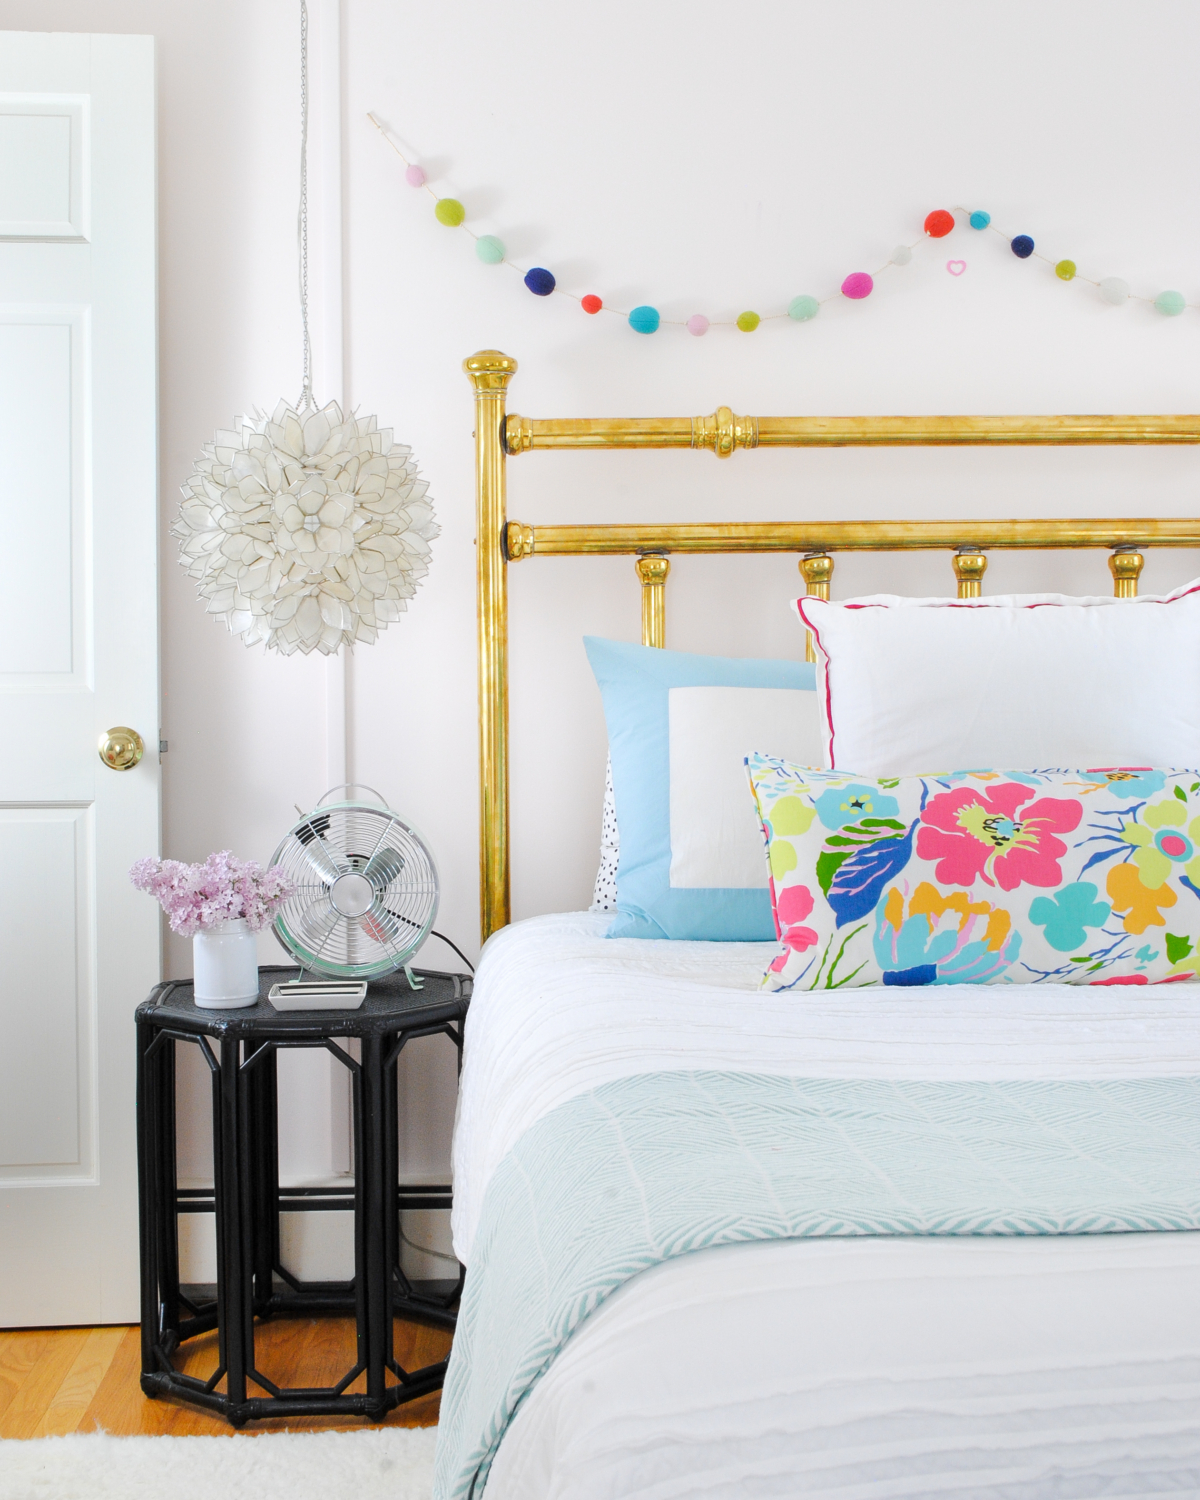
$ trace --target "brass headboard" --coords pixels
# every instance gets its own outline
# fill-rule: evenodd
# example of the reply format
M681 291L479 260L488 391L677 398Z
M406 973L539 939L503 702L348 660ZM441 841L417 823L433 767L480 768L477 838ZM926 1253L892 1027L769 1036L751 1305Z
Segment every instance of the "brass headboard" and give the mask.
M1200 415L788 417L740 417L724 406L710 417L655 419L532 419L506 414L506 389L518 365L506 354L488 349L463 361L475 389L481 834L480 873L482 939L510 921L509 855L507 651L507 564L538 555L632 554L642 589L642 640L652 647L665 643L665 592L670 553L796 552L807 592L828 598L836 551L949 549L960 598L979 597L989 549L1107 548L1117 597L1136 596L1144 546L1200 547L1200 519L1146 519L740 523L721 524L531 526L506 518L506 457L538 449L705 448L726 459L738 448L872 446L982 446L1172 444L1200 444Z

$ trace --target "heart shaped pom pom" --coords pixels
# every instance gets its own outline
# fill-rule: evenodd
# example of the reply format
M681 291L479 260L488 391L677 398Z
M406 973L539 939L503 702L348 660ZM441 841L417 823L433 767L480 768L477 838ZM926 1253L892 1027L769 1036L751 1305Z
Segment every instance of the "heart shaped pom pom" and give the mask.
M844 296L853 300L860 300L870 295L873 290L873 279L867 272L855 272L846 277L841 286L841 291Z
M1012 252L1019 258L1025 259L1030 257L1035 249L1034 240L1028 235L1019 235L1011 241Z
M602 299L598 296L593 294L589 294L581 297L581 305L583 310L589 314L595 314L599 312L603 306Z
M439 222L448 227L456 227L462 224L465 218L465 209L461 202L452 198L438 199L435 208L435 215Z
M422 167L411 163L407 168L405 174L406 181L412 188L420 188L426 184L426 175Z
M980 210L973 211L969 218L969 223L971 227L977 230L982 230L987 228L991 222L991 217L988 212Z
M927 235L933 238L942 238L955 228L955 220L949 212L944 210L936 210L928 214L924 222L924 230Z
M702 336L707 332L710 325L707 317L698 313L693 315L687 320L686 327L689 333L697 337Z
M644 334L652 334L658 330L660 323L660 315L657 309L648 305L640 305L632 310L628 316L629 325L634 331Z

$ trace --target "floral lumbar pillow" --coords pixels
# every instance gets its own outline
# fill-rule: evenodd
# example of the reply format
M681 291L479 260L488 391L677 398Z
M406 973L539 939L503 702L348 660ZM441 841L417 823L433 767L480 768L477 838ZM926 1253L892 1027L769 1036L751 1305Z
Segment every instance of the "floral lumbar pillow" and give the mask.
M1147 984L1192 979L1200 968L1200 773L1146 769L1016 772L979 771L876 780L755 755L746 763L766 842L779 951L763 980L768 989L828 989L848 986L1007 983Z

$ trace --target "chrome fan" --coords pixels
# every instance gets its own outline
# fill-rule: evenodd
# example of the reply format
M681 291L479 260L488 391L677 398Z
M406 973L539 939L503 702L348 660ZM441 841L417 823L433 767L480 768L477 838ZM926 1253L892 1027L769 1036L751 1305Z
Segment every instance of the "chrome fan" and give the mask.
M304 970L345 979L371 979L405 967L430 932L438 909L439 885L434 859L417 831L389 808L371 788L350 786L333 789L287 833L271 861L283 866L296 888L275 916L274 931L280 943ZM335 791L369 791L379 802L329 801Z

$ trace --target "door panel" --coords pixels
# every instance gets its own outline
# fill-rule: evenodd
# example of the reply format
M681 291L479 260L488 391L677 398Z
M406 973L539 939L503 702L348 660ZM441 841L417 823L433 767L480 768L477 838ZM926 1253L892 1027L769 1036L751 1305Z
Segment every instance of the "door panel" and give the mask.
M0 32L0 717L0 1278L0 1326L135 1320L138 1288L133 1011L160 976L158 908L127 881L131 862L159 850L154 85L152 38ZM148 748L140 765L125 774L104 768L96 752L101 731L122 724L139 730Z

